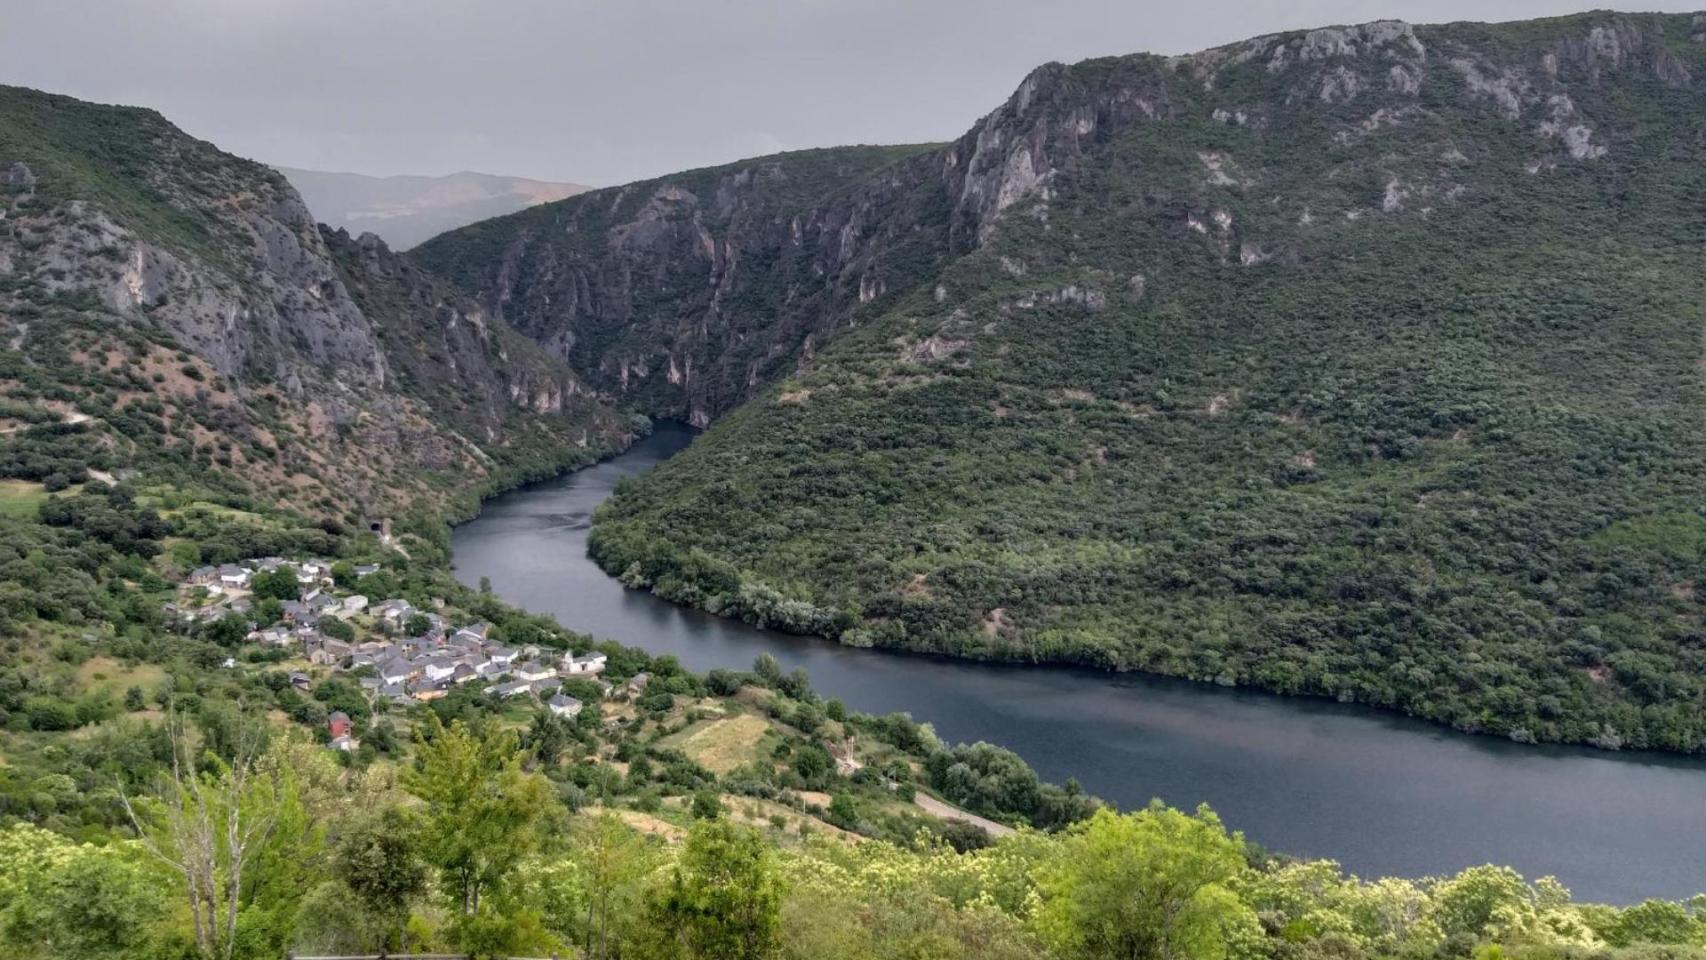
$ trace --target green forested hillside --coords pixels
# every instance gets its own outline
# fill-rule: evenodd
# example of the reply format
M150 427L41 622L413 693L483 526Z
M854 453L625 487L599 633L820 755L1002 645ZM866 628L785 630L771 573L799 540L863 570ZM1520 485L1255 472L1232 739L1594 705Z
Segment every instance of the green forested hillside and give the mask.
M830 342L802 373L715 425L692 449L618 495L598 521L594 551L606 568L681 602L844 641L1003 659L1067 661L1366 702L1509 737L1697 750L1706 744L1706 658L1695 583L1706 557L1706 455L1701 388L1706 222L1706 53L1689 18L1600 15L1490 27L1374 25L1265 38L1187 58L1122 58L1044 69L974 132L1010 153L1004 171L1041 165L1031 141L991 131L1047 129L1076 149L1010 202L983 242L923 288ZM1150 104L1140 120L1110 123L1102 102Z

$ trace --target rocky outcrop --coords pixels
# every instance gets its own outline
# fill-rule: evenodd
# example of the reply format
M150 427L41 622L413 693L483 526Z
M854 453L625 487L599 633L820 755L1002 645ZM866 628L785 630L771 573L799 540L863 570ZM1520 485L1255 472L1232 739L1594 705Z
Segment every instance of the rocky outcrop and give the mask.
M1278 34L1178 58L1135 56L1042 67L960 140L829 191L801 221L868 199L857 284L776 285L754 312L814 329L785 380L605 504L593 528L593 556L613 573L673 600L862 646L1150 671L1375 703L1513 737L1595 740L1606 723L1680 750L1706 747L1706 685L1676 685L1701 673L1697 608L1673 606L1663 584L1693 581L1695 558L1671 545L1706 496L1699 305L1706 297L1697 208L1706 178L1701 46L1694 17L1594 14L1521 24L1418 26L1389 22ZM664 268L632 287L627 327L641 330L674 306L657 295L691 279ZM943 259L935 271L878 241L894 224L917 225ZM770 590L817 614L765 620L739 598ZM697 375L720 358L675 340L667 368ZM733 269L775 277L776 256L754 245ZM540 302L532 323L583 330L582 321ZM1582 670L1639 662L1641 678L1625 667L1609 684ZM932 217L893 204L911 196L939 204ZM910 178L918 193L892 193L882 179ZM1617 622L1619 640L1582 624Z
M25 192L33 190L35 183L34 175L28 166L20 161L15 161L0 172L0 187L4 187L13 192Z
M134 220L71 183L52 184L65 197L51 206L14 204L14 219L27 223L32 236L30 276L50 295L92 291L108 311L128 322L163 328L181 345L207 360L218 373L234 377L260 376L299 387L302 367L324 368L349 381L383 388L388 366L372 325L355 305L334 269L316 224L290 186L268 169L221 155L210 146L184 136L158 118L143 113L161 158L153 176L173 215L196 228L189 243L141 218ZM13 164L19 182L33 185L36 178L24 164Z
M823 341L856 324L858 316L918 287L954 255L977 247L1006 210L1024 201L1032 214L1045 216L1048 182L1088 144L1130 123L1172 114L1167 76L1158 57L1122 63L1117 83L1090 83L1059 64L1037 69L1005 103L957 143L941 148L854 148L786 154L591 193L440 236L410 254L424 266L453 279L493 312L572 365L604 397L703 425L793 369L806 343Z
M346 231L320 227L335 266L365 316L375 318L379 343L394 369L397 388L417 396L467 434L491 443L503 437L507 422L515 411L555 417L577 408L586 416L603 419L606 431L618 426L608 411L598 411L571 370L527 338L491 318L484 309L446 283L388 248L382 239L370 233L352 239Z
M941 212L948 203L934 155L906 149L855 148L784 155L586 194L439 237L409 255L430 269L453 279L487 308L572 367L603 398L703 424L746 399L754 389L787 372L806 342L846 323L860 307L909 289L947 254L947 236Z
M442 282L398 257L373 236L357 239L317 226L298 194L279 174L187 136L150 111L102 106L0 86L0 335L49 379L63 377L106 439L82 443L83 453L129 458L114 467L196 461L210 471L229 470L241 485L316 512L369 512L410 498L476 490L501 468L531 473L581 447L618 445L630 434L628 421L586 397L572 371ZM73 462L73 450L12 456L12 463ZM10 388L13 404L52 399L35 383ZM104 424L127 422L133 435Z
M599 396L703 424L797 369L807 343L820 346L914 290L931 288L944 264L984 244L1005 218L1024 216L1046 226L1055 185L1098 148L1145 124L1217 122L1259 133L1285 129L1325 130L1339 148L1359 145L1376 135L1428 129L1440 104L1465 101L1502 119L1507 137L1530 138L1523 164L1537 173L1565 163L1593 162L1615 148L1595 116L1605 104L1598 92L1614 77L1646 76L1679 90L1693 85L1693 70L1669 47L1669 38L1701 29L1691 18L1604 14L1540 22L1523 45L1490 41L1483 26L1416 27L1396 21L1278 34L1181 57L1133 56L1039 67L997 108L951 145L884 152L861 148L786 154L594 192L441 236L411 254L574 367ZM1377 193L1332 212L1304 207L1289 215L1304 226L1323 217L1432 211L1468 189L1453 166L1474 144L1416 143L1394 152L1352 154L1330 177L1380 183ZM1247 237L1240 228L1217 227L1210 238L1220 260L1245 266L1290 260L1284 237ZM1254 189L1263 178L1220 150L1201 157L1208 185L1233 191ZM1180 211L1207 233L1212 209Z

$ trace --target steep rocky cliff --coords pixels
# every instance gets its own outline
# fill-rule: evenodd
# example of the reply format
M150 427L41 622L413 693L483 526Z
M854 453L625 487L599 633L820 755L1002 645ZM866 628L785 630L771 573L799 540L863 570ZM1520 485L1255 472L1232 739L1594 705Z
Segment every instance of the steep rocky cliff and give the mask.
M961 139L839 186L813 212L871 201L845 238L863 257L825 275L832 290L792 319L812 344L766 368L785 378L718 421L690 450L618 496L595 529L596 556L628 582L729 615L860 643L1014 660L1065 661L1368 702L1503 736L1699 749L1706 744L1706 623L1695 585L1706 564L1706 415L1700 381L1706 296L1706 18L1596 14L1526 23L1419 27L1390 22L1280 34L1182 57L1132 56L1042 67ZM541 295L521 322L528 333L573 334L588 316ZM639 295L628 299L632 327L693 321ZM691 262L629 274L684 284L699 268ZM895 234L934 253L929 269L881 239ZM622 269L615 242L600 261Z
M1034 72L1006 104L953 144L937 147L850 147L782 154L594 192L444 234L410 253L420 264L453 280L497 314L567 361L604 394L703 426L799 366L825 340L936 276L953 257L980 245L1004 210L1035 193L1046 197L1048 181L1092 140L1139 119L1152 119L1173 110L1163 77L1149 58L1134 60L1117 83L1086 80L1055 64Z
M321 227L332 260L353 299L365 316L376 318L375 335L391 366L392 385L479 444L500 444L524 419L518 413L559 421L561 436L579 448L587 448L597 434L609 437L613 423L608 410L600 410L567 366L457 292L452 286L393 252L373 233L352 239L345 231Z
M36 479L142 469L223 475L233 489L278 499L311 512L357 517L427 495L474 490L500 473L531 470L579 450L621 442L627 422L578 393L573 374L451 290L390 254L377 239L323 233L281 175L188 137L151 111L95 105L15 88L0 90L0 335L5 338L3 463L9 475Z
M1437 119L1439 108L1478 105L1507 122L1495 135L1534 140L1522 148L1533 172L1600 156L1606 149L1573 93L1592 102L1613 77L1687 89L1696 74L1693 19L1604 18L1579 30L1562 20L1493 28L1464 25L1419 28L1391 21L1266 37L1185 57L1133 56L1038 68L1002 105L955 142L938 148L840 148L779 155L593 192L442 235L412 254L571 364L601 392L703 425L787 373L829 338L935 276L949 260L982 244L1009 207L1044 217L1057 180L1133 125L1206 120L1251 131L1270 146L1282 142L1295 122L1319 130L1344 155L1321 173L1341 182L1332 201L1339 213L1453 203L1468 187L1450 174L1461 150L1447 142L1435 153L1378 157L1372 148ZM1201 175L1218 187L1257 188L1262 174L1209 150L1201 159ZM1214 243L1241 260L1267 260L1283 251L1239 240L1243 226L1213 224ZM1539 60L1520 59L1507 45L1528 36L1536 37ZM1213 210L1184 222L1208 235Z
M703 425L784 374L862 304L910 287L939 268L948 250L943 214L949 202L936 171L941 159L928 149L854 147L783 154L585 194L444 234L410 253L413 259L454 281L500 317L566 361L603 395Z

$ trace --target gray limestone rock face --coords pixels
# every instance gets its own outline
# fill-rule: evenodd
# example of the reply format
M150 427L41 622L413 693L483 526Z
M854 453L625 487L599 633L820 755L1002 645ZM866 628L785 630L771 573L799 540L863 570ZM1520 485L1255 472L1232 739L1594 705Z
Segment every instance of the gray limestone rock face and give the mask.
M1257 142L1290 138L1269 161L1240 164L1242 148L1203 152L1192 180L1155 184L1144 201L1167 206L1221 263L1280 267L1294 262L1295 246L1286 235L1256 236L1247 224L1211 224L1213 205L1192 198L1198 186L1238 196L1264 189L1295 227L1435 216L1473 194L1477 163L1508 146L1506 168L1538 173L1614 159L1628 135L1605 92L1622 83L1692 89L1699 66L1665 39L1680 30L1706 35L1706 17L1599 14L1561 21L1514 44L1467 25L1418 26L1391 20L1260 37L1186 56L1135 55L1038 67L999 105L953 142L876 159L859 148L779 155L588 193L437 238L410 253L573 368L596 395L665 415L718 417L807 365L816 349L912 295L931 296L944 266L977 251L1019 217L1046 230L1063 186L1105 145L1177 124L1215 123ZM1324 202L1308 196L1322 181L1289 182L1293 154L1318 150L1344 154L1328 177L1364 185L1361 197ZM1475 137L1425 139L1426 131L1472 119ZM1003 253L999 270L1022 276L1026 258Z
M0 342L26 355L40 347L44 367L62 370L142 363L152 374L135 388L154 391L167 421L196 424L189 443L218 450L212 457L270 492L298 493L321 510L342 510L333 501L362 504L425 486L423 472L450 472L435 484L439 491L479 485L498 464L479 444L505 444L521 431L544 452L595 442L612 446L632 432L626 419L588 398L572 371L444 282L388 251L380 240L321 229L293 187L277 172L187 136L151 111L96 105L33 91L5 87L0 108L27 119L28 138L0 139L0 246ZM118 166L86 141L96 115L102 130L120 131L133 149ZM78 330L76 349L67 356L54 339L68 329Z

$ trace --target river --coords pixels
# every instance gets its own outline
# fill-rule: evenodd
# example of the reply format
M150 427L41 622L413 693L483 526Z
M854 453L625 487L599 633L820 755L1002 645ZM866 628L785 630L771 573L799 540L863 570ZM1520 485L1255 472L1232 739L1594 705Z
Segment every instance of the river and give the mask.
M1513 865L1529 877L1556 875L1581 899L1626 903L1649 897L1681 898L1706 890L1706 763L1663 755L1612 754L1585 749L1529 746L1473 736L1365 708L1148 677L1056 668L999 666L842 647L826 640L777 634L679 607L622 586L585 557L591 513L621 478L644 472L689 444L692 432L668 423L614 460L490 500L479 517L452 532L457 577L471 586L486 576L498 596L528 610L555 615L566 627L677 657L690 669L747 668L760 653L772 653L786 669L805 667L817 692L867 712L908 711L951 742L985 740L1016 750L1047 780L1075 777L1087 790L1126 807L1157 797L1179 807L1209 803L1230 826L1275 851L1337 860L1357 875L1430 876L1488 862Z

